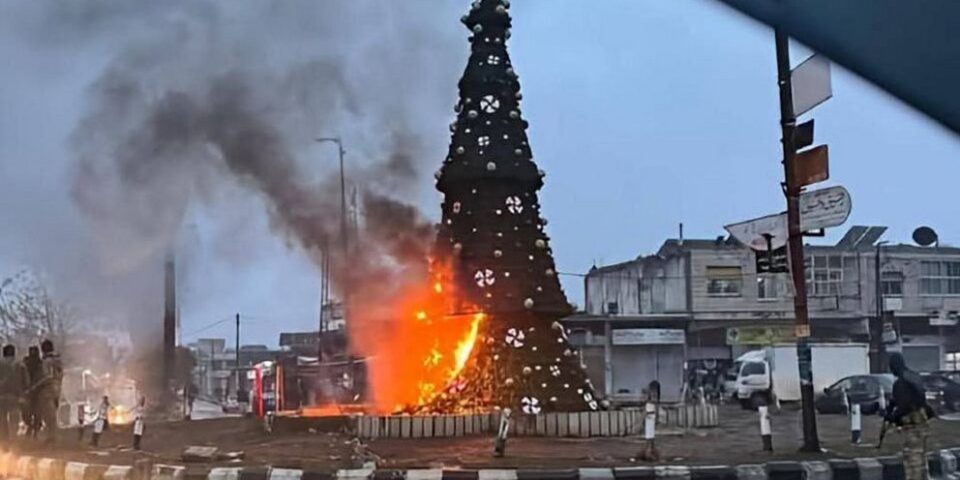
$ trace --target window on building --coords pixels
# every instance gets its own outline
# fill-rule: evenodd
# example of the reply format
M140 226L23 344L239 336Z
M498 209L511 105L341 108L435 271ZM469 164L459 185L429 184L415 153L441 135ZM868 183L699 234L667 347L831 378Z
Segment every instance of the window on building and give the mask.
M951 262L925 261L921 263L920 293L927 295L960 295L960 262Z
M898 271L883 271L881 274L881 291L883 295L896 296L901 296L903 293L903 286L904 276L902 272Z
M741 295L743 279L741 267L706 267L707 285L707 294L713 296L737 296Z
M842 257L838 255L822 256L816 256L808 257L806 263L806 277L808 294L813 295L827 296L840 294L843 277Z
M945 369L951 371L960 371L960 352L950 352L945 355Z
M611 315L617 315L621 312L619 310L619 306L618 302L608 302L607 305L607 313Z
M773 300L781 298L785 296L786 286L785 281L786 279L784 275L772 274L758 274L757 278L758 300Z

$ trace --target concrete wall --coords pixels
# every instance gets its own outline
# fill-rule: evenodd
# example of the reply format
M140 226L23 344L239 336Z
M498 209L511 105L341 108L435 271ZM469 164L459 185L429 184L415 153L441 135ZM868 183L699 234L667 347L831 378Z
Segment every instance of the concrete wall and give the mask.
M598 315L614 314L619 315L636 315L641 313L640 296L640 262L634 261L624 263L590 272L585 279L586 303L585 308L587 313ZM610 303L615 303L617 307L616 313L610 311Z

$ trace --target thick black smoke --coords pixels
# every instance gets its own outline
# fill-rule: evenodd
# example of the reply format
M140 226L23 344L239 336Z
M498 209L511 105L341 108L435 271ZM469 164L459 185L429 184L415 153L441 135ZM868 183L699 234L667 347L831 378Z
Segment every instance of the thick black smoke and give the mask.
M360 192L360 226L350 263L334 254L336 271L349 271L354 281L400 282L416 261L422 262L433 229L415 205L430 182L427 167L441 158L462 43L457 22L462 5L423 8L415 3L368 0L256 2L117 0L52 1L0 5L0 13L41 56L87 55L95 72L83 92L81 113L71 131L64 187L82 219L79 229L60 232L57 245L35 244L36 251L56 252L61 244L71 245L71 255L36 255L54 261L68 256L72 268L48 268L78 297L104 299L96 304L105 313L134 321L134 332L149 337L161 316L160 266L164 254L183 240L185 219L194 208L210 208L234 220L265 213L274 231L313 262L319 259L319 250L338 238L340 222L339 179L334 165L317 163L317 135L342 135L348 152L348 176ZM233 207L228 202L237 186L260 200L258 211L241 212L250 202ZM242 252L256 257L256 244ZM189 264L177 268L188 273Z

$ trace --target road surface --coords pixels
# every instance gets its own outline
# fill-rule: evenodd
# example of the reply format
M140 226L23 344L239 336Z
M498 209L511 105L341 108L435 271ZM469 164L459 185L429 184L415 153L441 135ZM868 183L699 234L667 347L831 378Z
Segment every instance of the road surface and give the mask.
M220 405L215 403L198 399L194 401L192 415L192 419L197 420L204 420L238 416L240 415L230 415L224 414Z

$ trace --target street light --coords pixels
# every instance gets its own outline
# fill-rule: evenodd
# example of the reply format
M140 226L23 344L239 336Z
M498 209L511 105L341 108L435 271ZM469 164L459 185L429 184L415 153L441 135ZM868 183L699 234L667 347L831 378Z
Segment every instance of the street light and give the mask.
M344 166L344 157L345 151L340 137L320 137L315 139L318 143L331 142L336 144L338 148L339 158L340 180L341 214L341 237L342 247L346 256L348 249L346 211L345 177Z
M340 137L320 137L315 139L318 143L329 142L335 143L338 148L340 176L340 198L341 216L340 235L344 258L345 261L349 253L346 213L346 204L344 158L345 151ZM329 289L328 285L329 281L329 256L327 244L324 242L322 282L325 290L321 294L320 317L320 324L318 330L318 361L323 362L323 338L325 325L324 318L325 298ZM347 294L345 283L344 281L342 285L344 289L342 301L345 305ZM333 310L331 307L331 315Z

